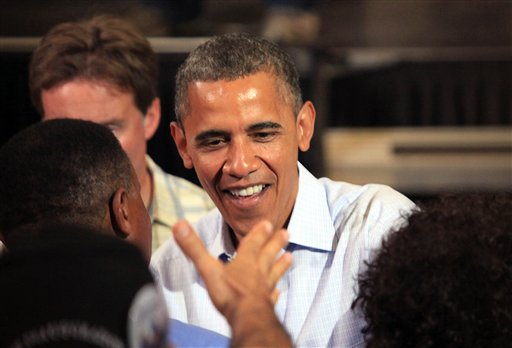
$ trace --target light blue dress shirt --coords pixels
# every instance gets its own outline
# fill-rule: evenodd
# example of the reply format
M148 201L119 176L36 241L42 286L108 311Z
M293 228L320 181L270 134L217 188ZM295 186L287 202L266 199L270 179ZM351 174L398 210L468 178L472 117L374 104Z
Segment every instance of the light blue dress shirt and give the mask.
M280 295L275 311L297 347L356 347L363 346L363 337L360 331L365 324L359 312L350 309L357 291L357 276L365 267L365 261L370 259L372 250L380 246L383 236L392 229L399 227L414 204L409 199L387 186L371 184L362 186L333 181L326 178L317 179L299 163L299 190L288 227L290 239L287 249L292 252L293 264L278 284ZM226 321L211 303L202 281L193 267L171 239L152 256L151 268L162 289L172 318L206 328L230 337L230 330ZM196 229L210 253L217 258L222 253L236 255L226 225L219 211L215 209L195 224Z

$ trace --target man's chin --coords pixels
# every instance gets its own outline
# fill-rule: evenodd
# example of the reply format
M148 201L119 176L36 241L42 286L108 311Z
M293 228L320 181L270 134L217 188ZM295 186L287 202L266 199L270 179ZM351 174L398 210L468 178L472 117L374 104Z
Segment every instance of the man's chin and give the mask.
M243 223L240 223L240 220L235 223L231 224L228 221L228 224L233 232L237 238L239 240L247 235L253 228L258 222L263 220L263 218L259 219L253 220Z

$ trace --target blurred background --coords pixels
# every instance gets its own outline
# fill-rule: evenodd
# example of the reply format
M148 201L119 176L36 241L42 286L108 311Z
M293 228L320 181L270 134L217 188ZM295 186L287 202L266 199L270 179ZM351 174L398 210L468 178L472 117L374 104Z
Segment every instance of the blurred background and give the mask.
M495 191L512 189L512 1L472 0L224 0L44 0L2 0L0 14L0 113L0 145L16 132L39 119L28 98L27 73L31 53L41 36L57 23L86 18L99 13L114 14L132 21L150 40L160 58L160 95L162 102L162 118L159 130L149 144L149 154L167 171L197 182L194 172L184 169L169 134L168 124L173 118L174 74L188 52L211 35L239 31L262 35L277 42L291 54L299 67L304 98L313 100L317 110L316 132L311 150L301 156L301 161L316 175L361 184L372 182L388 184L416 200L426 199L446 191Z

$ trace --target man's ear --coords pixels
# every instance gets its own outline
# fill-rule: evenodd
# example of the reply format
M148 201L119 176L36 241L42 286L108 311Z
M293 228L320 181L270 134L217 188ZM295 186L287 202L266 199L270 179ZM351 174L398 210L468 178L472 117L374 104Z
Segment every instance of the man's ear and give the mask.
M179 153L183 161L185 168L189 169L193 169L193 163L191 158L188 153L187 148L187 142L185 134L183 129L179 126L177 122L173 121L170 125L171 134L177 147Z
M296 123L297 132L299 149L304 152L308 150L310 146L310 142L314 132L314 127L316 115L315 109L313 105L310 101L306 101L303 105L297 116Z
M129 218L130 214L128 202L128 193L125 188L120 188L116 190L111 199L109 207L110 211L112 229L118 237L127 238L130 234L132 230Z
M148 108L143 120L144 124L144 134L146 141L152 138L158 128L161 116L160 99L155 97L152 102Z

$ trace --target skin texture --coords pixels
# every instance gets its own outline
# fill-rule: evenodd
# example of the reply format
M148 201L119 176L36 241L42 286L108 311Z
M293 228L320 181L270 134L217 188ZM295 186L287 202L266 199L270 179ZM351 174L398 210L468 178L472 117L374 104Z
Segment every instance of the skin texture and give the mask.
M279 253L288 241L288 235L285 229L273 231L272 225L266 221L261 222L254 227L241 242L235 259L226 265L210 255L202 243L198 236L187 222L182 220L173 226L173 233L178 244L183 251L192 261L205 282L209 294L217 309L226 317L232 328L232 347L270 346L275 347L291 347L290 338L275 316L273 306L278 297L275 288L277 282L291 265L291 254L286 252L278 257Z
M134 171L132 169L132 185L131 189L120 188L115 192L111 201L108 205L108 210L105 215L106 217L104 227L108 230L112 230L116 236L124 237L129 242L137 246L141 251L148 264L151 256L151 246L152 238L150 217L140 194L140 185Z
M99 81L92 81L77 79L56 86L42 92L43 120L62 118L80 119L95 122L109 127L118 139L133 165L141 186L141 192L146 208L151 200L152 192L152 180L147 168L145 157L147 147L146 142L155 134L160 118L160 103L158 98L154 99L144 116L135 104L132 92L122 91L113 85Z
M188 95L190 110L183 120L183 129L175 121L171 125L171 132L186 168L194 168L203 187L208 193L240 241L260 220L268 220L273 226L284 227L291 213L298 192L298 173L297 166L298 150L305 151L309 148L314 126L315 112L313 105L309 102L304 103L298 115L294 115L292 108L278 91L276 80L272 74L265 72L259 72L239 79L212 81L199 81L189 84ZM254 187L256 185L264 185L263 191L243 197L234 195L233 191Z

